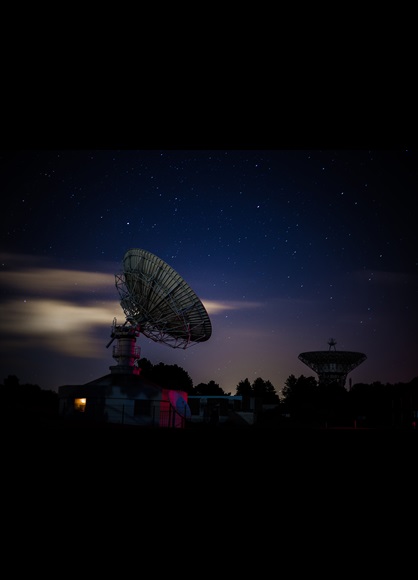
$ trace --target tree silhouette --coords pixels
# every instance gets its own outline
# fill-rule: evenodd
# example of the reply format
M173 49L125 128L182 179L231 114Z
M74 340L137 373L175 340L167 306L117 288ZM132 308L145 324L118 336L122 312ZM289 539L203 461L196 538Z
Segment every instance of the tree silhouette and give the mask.
M314 377L307 377L301 374L298 379L292 373L286 381L282 392L283 396L283 405L284 411L297 420L306 423L311 421L316 414L317 408L317 383Z
M153 365L150 360L144 357L139 359L138 364L139 368L141 368L141 372L142 376L149 377L153 367Z
M379 382L375 382L368 384L358 383L352 386L349 395L350 411L353 419L362 421L363 425L370 427L392 426L397 422L403 423L404 416L397 414L397 410L405 409L405 405L401 402L403 398L402 393L404 390L402 384L392 385L389 384L385 385Z
M245 379L239 382L236 388L236 395L242 396L244 397L248 396L249 398L252 394L252 387L250 382L248 378L245 378Z
M216 382L212 380L207 383L200 383L194 388L193 393L194 395L203 396L225 396L226 394L224 391Z
M51 414L58 414L58 393L51 390L43 390L37 385L28 383L21 385L17 375L9 375L0 387L0 394L1 408L4 414L11 418L15 418L23 413L25 414L30 413L32 416L35 412L40 415Z
M279 404L280 400L271 382L263 380L260 376L254 380L252 386L252 390L253 396L261 400L263 404Z
M172 390L179 390L184 391L189 394L192 394L193 390L193 383L188 373L181 367L176 364L171 365L167 365L161 362L155 365L154 365L147 359L140 359L139 364L141 371L141 375L147 378L151 381L164 388Z

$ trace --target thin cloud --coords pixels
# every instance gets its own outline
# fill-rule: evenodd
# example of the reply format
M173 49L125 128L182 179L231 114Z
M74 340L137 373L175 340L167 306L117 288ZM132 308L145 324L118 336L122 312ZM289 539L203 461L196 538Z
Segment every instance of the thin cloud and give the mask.
M263 303L246 301L230 301L208 300L201 300L206 309L208 314L215 315L221 313L225 311L240 310L259 308L263 306Z
M15 271L3 272L1 277L2 283L21 292L47 293L62 294L78 292L94 291L111 288L114 284L114 276L107 274L81 271L77 270L52 269L44 268L33 268L22 271Z
M38 346L42 345L53 351L61 352L71 356L84 357L98 356L102 350L97 348L95 344L91 342L91 337L98 328L108 327L110 332L111 325L116 313L121 312L118 302L111 301L94 304L80 306L70 302L46 299L34 299L30 300L11 300L4 304L4 311L0 320L0 330L3 336L7 336L9 340L16 336L22 337L22 341L31 341L35 339Z

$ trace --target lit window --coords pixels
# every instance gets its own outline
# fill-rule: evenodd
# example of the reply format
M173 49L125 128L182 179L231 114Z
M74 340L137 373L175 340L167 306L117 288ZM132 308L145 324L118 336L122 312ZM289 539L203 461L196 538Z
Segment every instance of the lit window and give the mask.
M75 411L82 412L86 411L85 410L86 404L86 398L76 398L78 399L74 399L74 407Z

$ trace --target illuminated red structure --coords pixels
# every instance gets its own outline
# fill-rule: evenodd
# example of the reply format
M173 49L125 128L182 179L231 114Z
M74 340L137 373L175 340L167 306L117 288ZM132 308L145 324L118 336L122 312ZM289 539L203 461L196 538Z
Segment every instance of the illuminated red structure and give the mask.
M318 380L320 384L327 384L336 383L344 387L348 373L365 361L367 357L362 353L350 351L337 351L335 347L337 342L332 338L328 340L329 351L314 351L301 353L298 357L301 361L313 370L318 376Z

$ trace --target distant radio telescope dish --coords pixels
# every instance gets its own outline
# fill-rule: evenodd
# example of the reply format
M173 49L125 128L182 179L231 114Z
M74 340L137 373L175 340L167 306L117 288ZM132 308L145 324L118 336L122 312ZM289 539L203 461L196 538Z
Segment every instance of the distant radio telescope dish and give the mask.
M300 360L318 374L319 383L324 384L338 383L344 387L347 375L359 365L367 359L366 355L360 352L348 351L336 351L336 341L333 337L328 340L329 351L314 351L301 353L298 357Z
M127 319L130 323L138 326L141 333L154 341L164 343L174 348L186 348L195 344L206 341L210 338L212 331L210 319L206 310L199 298L178 273L160 258L143 249L130 249L125 254L123 260L123 273L115 275L116 284L120 297L120 303Z

